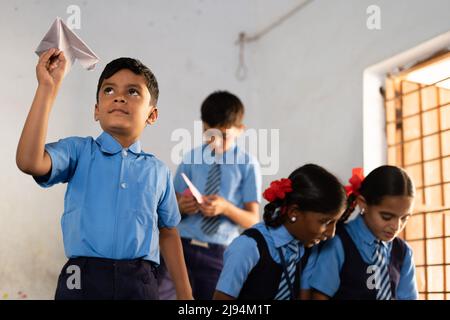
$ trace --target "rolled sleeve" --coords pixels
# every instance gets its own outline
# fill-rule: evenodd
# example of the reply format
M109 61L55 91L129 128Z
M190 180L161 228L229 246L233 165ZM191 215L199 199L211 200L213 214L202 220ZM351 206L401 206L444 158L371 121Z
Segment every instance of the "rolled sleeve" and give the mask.
M176 198L175 191L172 181L170 171L166 168L167 172L164 191L159 201L157 210L158 216L158 227L161 228L168 227L168 228L177 226L181 219L181 218Z
M338 235L325 242L319 253L312 273L309 279L309 286L314 289L332 298L338 290L340 285L340 273L344 260L344 251L342 243Z
M38 177L34 176L34 180L42 187L46 188L58 183L67 183L71 178L75 170L78 156L76 138L71 137L59 140L58 142L49 143L45 145L45 150L49 155L51 159L51 169L48 175Z
M234 240L226 250L224 254L224 265L217 285L216 290L233 297L237 298L250 272L258 262L260 257L256 242L254 239L246 236L240 236Z

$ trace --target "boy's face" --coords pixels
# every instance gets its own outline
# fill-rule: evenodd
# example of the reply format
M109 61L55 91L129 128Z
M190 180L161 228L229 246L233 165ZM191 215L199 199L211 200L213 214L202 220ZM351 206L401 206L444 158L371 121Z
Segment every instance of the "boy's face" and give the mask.
M152 98L148 89L143 75L138 75L127 69L122 69L109 78L104 80L99 91L98 102L95 106L95 120L100 122L102 129L110 134L135 139L139 137L147 124L153 124L156 120L158 115L156 107L152 105Z
M231 148L234 142L242 133L244 129L243 125L239 126L223 127L211 127L204 122L203 124L204 130L204 135L207 142L216 153L224 153Z

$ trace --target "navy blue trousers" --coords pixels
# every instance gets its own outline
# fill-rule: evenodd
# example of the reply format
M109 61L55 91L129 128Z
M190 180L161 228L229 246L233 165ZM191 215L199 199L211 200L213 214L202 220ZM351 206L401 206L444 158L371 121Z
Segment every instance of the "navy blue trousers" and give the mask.
M194 299L199 300L211 300L213 296L223 265L223 254L226 248L225 246L216 244L208 244L208 248L192 244L190 239L182 238L183 252ZM175 289L162 257L161 263L158 269L158 274L159 296L161 300L171 300L176 299Z
M157 270L155 266L152 262L141 259L131 260L116 260L100 258L82 257L77 258L71 258L64 266L60 274L55 295L55 300L158 300L158 289L156 275Z

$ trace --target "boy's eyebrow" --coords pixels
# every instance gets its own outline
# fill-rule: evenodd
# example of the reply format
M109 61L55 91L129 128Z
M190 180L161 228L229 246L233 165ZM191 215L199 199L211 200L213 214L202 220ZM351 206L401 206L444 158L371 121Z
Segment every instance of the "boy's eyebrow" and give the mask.
M132 84L127 84L127 87L131 87L142 88L146 88L146 86L140 84L136 84L130 83Z
M144 86L140 84L139 84L129 83L131 84L127 84L126 87L131 87L144 88ZM117 84L110 82L104 82L101 87L108 86L112 86L116 87L117 85Z
M100 87L109 86L117 86L113 83L109 82L103 82L102 86Z

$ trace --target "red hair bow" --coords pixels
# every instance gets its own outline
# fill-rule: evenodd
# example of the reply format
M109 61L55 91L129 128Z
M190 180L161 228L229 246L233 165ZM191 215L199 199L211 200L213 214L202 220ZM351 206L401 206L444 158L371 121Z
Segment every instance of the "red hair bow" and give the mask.
M363 170L363 168L353 168L352 171L352 176L349 180L350 185L345 186L346 194L347 192L347 197L352 194L356 196L360 195L359 194L359 190L364 179Z
M276 200L277 199L284 199L286 195L286 193L292 192L293 191L292 186L292 182L290 179L282 178L283 179L273 181L268 188L264 191L263 196L267 201L272 202Z

